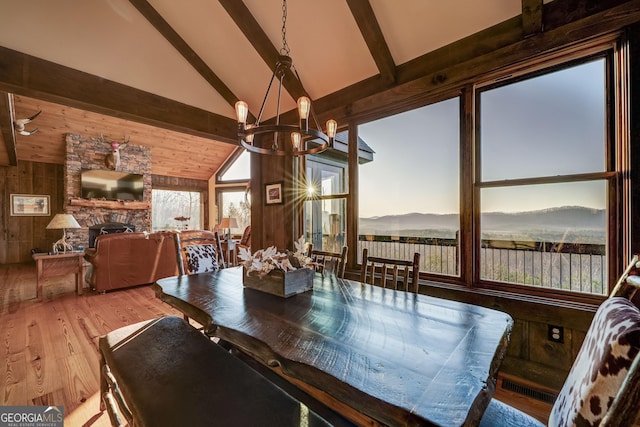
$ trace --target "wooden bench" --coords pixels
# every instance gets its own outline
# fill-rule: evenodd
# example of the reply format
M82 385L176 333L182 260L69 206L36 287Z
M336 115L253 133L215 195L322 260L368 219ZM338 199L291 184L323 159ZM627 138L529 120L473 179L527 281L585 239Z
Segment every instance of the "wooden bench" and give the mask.
M178 317L164 317L118 329L99 338L99 347L101 358L101 409L107 409L113 426L120 426L123 422L120 411L129 424L135 426L188 426L192 427L218 425L267 426L323 426L332 425L315 412L271 382L230 353Z

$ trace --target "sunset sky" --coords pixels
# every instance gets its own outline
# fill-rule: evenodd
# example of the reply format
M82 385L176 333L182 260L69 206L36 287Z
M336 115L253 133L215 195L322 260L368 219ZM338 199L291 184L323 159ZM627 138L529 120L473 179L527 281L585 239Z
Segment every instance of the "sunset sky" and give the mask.
M605 117L604 84L604 61L600 59L580 66L484 92L482 96L481 140L483 165L482 176L484 182L539 176L550 176L604 171L604 121ZM429 213L455 213L459 211L459 100L455 98L359 126L359 136L375 151L374 161L360 167L360 217L367 217L414 212ZM605 207L605 185L601 182L578 183L483 189L482 194L482 211L487 212L499 211L508 212L527 211L561 206L576 205L601 209Z

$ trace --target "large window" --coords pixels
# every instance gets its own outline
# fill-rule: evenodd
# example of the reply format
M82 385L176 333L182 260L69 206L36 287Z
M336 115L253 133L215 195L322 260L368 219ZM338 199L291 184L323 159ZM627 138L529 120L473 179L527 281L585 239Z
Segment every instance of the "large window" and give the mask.
M234 218L238 226L230 228L230 233L235 236L241 236L246 227L251 225L251 197L249 189L249 181L251 177L251 170L250 153L243 149L235 152L227 161L217 176L216 200L218 209L217 216L214 221L215 224L220 224L223 218ZM221 231L227 233L226 229Z
M454 98L358 126L358 134L374 152L373 161L359 165L359 206L358 259L360 263L362 248L367 247L370 255L411 260L415 251L421 254L421 271L456 276L460 274L458 258L460 219L460 130L460 98Z
M152 227L153 231L178 229L201 229L202 219L202 208L200 192L180 191L152 189Z
M609 185L607 118L607 57L601 56L562 68L517 77L480 88L476 97L478 132L476 179L479 189L480 221L480 280L607 295L607 205Z
M627 250L625 237L627 196L622 191L620 170L629 170L625 131L617 121L616 109L627 111L615 88L626 88L618 73L616 43L611 38L573 48L561 62L561 52L482 77L459 90L461 95L359 125L356 132L372 151L373 159L358 162L358 228L348 240L357 243L358 263L364 246L375 256L410 259L415 251L421 254L421 276L432 279L441 276L442 282L587 301L596 300L609 293L611 277L616 274L619 255Z
M246 227L250 225L251 221L251 212L249 196L245 189L240 190L226 189L219 192L218 207L219 205L219 219L226 217L235 218L238 226L237 228L231 228L230 233L233 235L241 235Z

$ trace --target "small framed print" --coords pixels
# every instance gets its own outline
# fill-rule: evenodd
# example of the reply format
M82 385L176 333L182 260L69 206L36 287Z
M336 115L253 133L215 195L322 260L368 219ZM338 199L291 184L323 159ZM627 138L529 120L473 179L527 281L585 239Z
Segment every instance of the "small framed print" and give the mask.
M15 194L11 194L11 209L10 216L50 216L50 195L35 195Z
M283 202L282 185L284 184L281 182L265 184L265 204L267 205L278 204L282 204Z

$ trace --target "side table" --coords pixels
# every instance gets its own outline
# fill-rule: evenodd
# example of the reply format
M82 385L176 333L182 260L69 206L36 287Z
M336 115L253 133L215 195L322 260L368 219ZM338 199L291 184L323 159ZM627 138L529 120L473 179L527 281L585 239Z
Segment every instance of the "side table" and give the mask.
M223 252L226 252L226 262L228 267L237 265L236 252L236 242L233 240L221 240L221 245Z
M84 251L75 251L71 252L61 253L56 254L40 253L32 254L33 258L36 262L37 270L37 297L40 302L43 298L43 280L49 277L58 276L73 273L76 275L76 280L77 294L82 296L83 288L83 263Z

